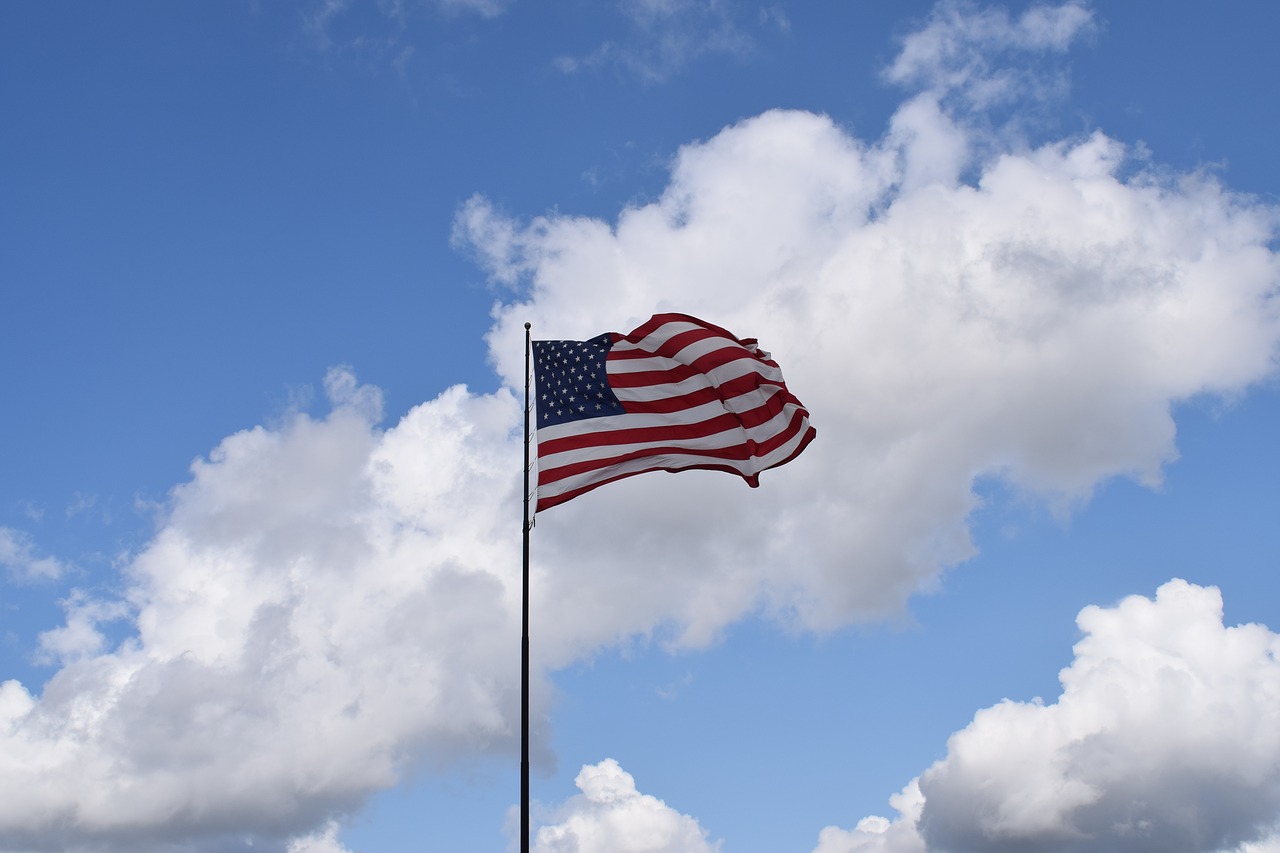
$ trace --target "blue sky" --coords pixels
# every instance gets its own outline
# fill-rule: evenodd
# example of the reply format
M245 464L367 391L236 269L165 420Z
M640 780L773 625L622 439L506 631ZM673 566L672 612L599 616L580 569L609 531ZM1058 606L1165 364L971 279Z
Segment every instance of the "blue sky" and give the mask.
M0 851L472 851L513 849L517 796L520 326L552 339L629 330L659 310L685 311L762 341L810 409L819 437L798 461L763 476L759 491L713 473L636 477L549 511L535 529L535 849L835 853L964 849L1264 851L1280 850L1280 556L1277 199L1274 10L1263 2L1141 4L745 4L690 0L243 3L9 4L0 13L0 690Z

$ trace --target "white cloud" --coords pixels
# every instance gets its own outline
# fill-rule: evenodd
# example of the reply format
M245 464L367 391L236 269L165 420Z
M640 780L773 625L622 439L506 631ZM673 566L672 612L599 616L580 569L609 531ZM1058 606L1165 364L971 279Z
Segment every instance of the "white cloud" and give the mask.
M971 106L986 108L1029 94L1042 97L1066 84L1062 75L1039 64L1042 54L1063 53L1074 40L1093 31L1093 16L1086 3L1075 0L1056 6L1041 4L1030 7L1016 20L1010 18L1007 8L995 7L977 8L968 4L946 0L935 7L925 25L904 38L899 54L884 73L893 82L915 86L937 97L955 96Z
M65 512L66 518L72 518L93 508L97 502L97 495L85 495L77 491L74 496L73 502L66 508Z
M662 477L638 478L553 510L539 530L538 552L559 568L555 582L612 625L670 625L677 640L700 643L758 604L818 628L885 614L947 567L974 554L965 519L975 506L974 479L993 475L1064 508L1087 498L1097 483L1121 474L1155 485L1176 453L1173 405L1201 394L1234 395L1273 373L1280 323L1274 298L1280 267L1268 244L1275 234L1276 211L1228 192L1207 176L1131 174L1124 146L1102 134L1003 153L976 165L976 183L961 183L971 131L959 116L911 100L879 143L854 139L825 117L781 110L753 118L680 152L661 200L624 211L616 223L552 215L518 227L473 199L462 221L503 276L527 275L528 301L499 308L489 345L507 383L519 383L521 326L532 321L535 336L587 338L608 329L625 332L657 310L684 310L760 340L780 361L793 390L811 411L819 437L798 461L765 477L763 489L750 495L715 476L684 475L677 491ZM573 556L585 539L614 544L617 583L637 582L623 606Z
M59 579L66 573L67 567L63 562L53 557L40 555L30 535L22 531L0 525L0 567L4 568L14 580L21 582L50 581Z
M917 783L914 779L901 792L890 797L889 804L899 813L893 821L880 816L865 817L850 831L834 826L825 827L819 834L819 843L812 853L924 853L926 846L916 827L924 802Z
M339 828L337 822L329 821L323 828L314 833L292 839L289 843L286 853L350 853L337 838Z
M618 39L606 41L585 55L557 57L552 64L563 73L574 73L583 68L614 67L646 83L664 82L697 59L709 55L745 56L754 49L753 37L737 22L735 5L722 0L621 0L617 4L626 32ZM777 19L777 29L786 30L786 17L782 12L765 13L762 9L761 24Z
M490 20L501 16L511 4L511 0L312 0L301 12L302 27L313 47L318 50L346 53L369 60L388 63L403 75L416 49L415 41L418 19L444 16L447 20L471 15Z
M633 777L622 769L614 759L606 759L596 765L584 766L575 781L581 793L571 798L556 810L552 823L538 828L533 845L534 853L715 853L720 850L720 843L709 843L706 832L696 820L671 808L661 800L637 791Z
M1224 627L1219 590L1175 580L1160 587L1154 600L1133 595L1113 607L1086 607L1076 620L1085 636L1075 647L1075 661L1059 675L1064 691L1056 703L1006 701L978 712L972 723L949 739L947 755L924 773L894 805L900 814L893 822L874 817L852 832L824 829L816 853L864 850L904 851L931 850L1177 851L1274 850L1272 830L1280 816L1280 636L1258 624Z
M332 45L330 33L330 28L334 19L345 13L350 5L350 0L320 0L316 4L304 12L302 16L304 27L318 48L327 49Z
M129 609L123 602L96 600L82 590L75 590L62 604L67 617L64 625L39 634L36 661L43 664L65 664L104 651L107 639L98 629L98 625L124 619L130 615Z
M354 373L349 366L330 368L325 375L323 384L326 396L333 406L349 409L370 423L379 423L383 418L383 401L381 389L374 386L358 384Z
M772 25L782 32L789 32L791 28L791 24L790 19L785 10L780 5L761 6L758 13L759 22L763 25Z
M136 619L137 636L105 652L93 621L118 614L122 603L73 599L66 626L44 636L45 651L69 659L37 698L12 680L0 692L0 838L36 850L72 849L83 842L114 850L161 850L177 840L212 844L230 834L257 837L262 844L316 827L329 815L356 807L366 793L394 784L413 765L513 749L518 690L510 660L518 644L519 558L516 516L501 509L518 505L519 443L509 430L520 409L508 393L474 397L459 386L410 412L396 427L382 432L369 420L377 395L345 373L331 373L326 382L335 409L322 421L299 415L278 430L256 428L228 437L173 495L169 514L154 540L128 564L127 602Z

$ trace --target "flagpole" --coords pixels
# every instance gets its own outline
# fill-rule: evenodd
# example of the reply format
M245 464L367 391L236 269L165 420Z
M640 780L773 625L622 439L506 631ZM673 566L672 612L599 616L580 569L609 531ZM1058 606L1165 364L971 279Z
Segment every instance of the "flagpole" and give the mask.
M524 491L522 525L523 541L522 602L522 658L521 681L521 810L520 847L521 853L530 853L530 787L529 754L529 592L530 536L529 504L530 494L530 377L531 323L525 322L525 329L524 469Z

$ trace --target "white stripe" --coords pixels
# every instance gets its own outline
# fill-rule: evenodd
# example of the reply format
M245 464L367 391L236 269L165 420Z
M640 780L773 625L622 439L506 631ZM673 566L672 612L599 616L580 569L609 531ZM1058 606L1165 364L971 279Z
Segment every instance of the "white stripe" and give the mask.
M712 369L705 374L714 384L721 385L747 374L754 373L765 379L768 383L782 386L784 382L781 371L753 359L747 360L736 360Z
M745 476L759 472L752 469L756 460L741 461L682 454L656 454L588 471L580 475L538 487L538 499L549 498L590 485L616 478L621 475L665 468L687 468L705 465L715 465L730 468Z
M650 355L643 358L627 359L615 359L606 361L606 372L620 374L646 372L650 371L661 372L669 371L681 365L681 363L664 356Z
M657 441L646 441L623 444L609 444L591 445L544 455L539 458L539 467L542 472L549 472L558 468L599 459L605 459L651 448L669 448L718 450L741 445L745 440L742 430L736 427L703 437Z
M676 382L664 383L628 388L613 388L614 394L621 402L646 402L673 397L679 397L712 387L704 375L698 374Z
M694 342L678 351L672 358L679 363L690 364L698 358L721 349L731 349L747 355L776 381L784 382L780 368L766 363L770 357L757 347L753 350L728 337L719 336L713 335ZM706 327L682 321L664 324L640 341L634 344L624 340L614 344L613 351L640 351L654 353L676 335L691 331L709 331Z
M773 383L783 385L784 379L780 369L750 357L735 359L701 374L708 377L709 382L719 385L753 372ZM683 357L695 347L689 347L680 352L677 358L654 355L643 358L629 359L611 359L606 362L606 374L620 374L668 371L675 369L692 367L692 360ZM708 352L730 347L710 347ZM737 351L746 353L744 349L735 346ZM621 343L614 348L621 348Z
M721 350L730 350L733 354L750 357L750 352L735 342L721 337L708 337L690 343L674 354L673 358L685 364L691 364L699 358Z
M710 400L700 405L671 412L653 412L649 414L631 414L611 415L585 420L575 420L538 428L538 442L547 442L586 433L608 433L620 429L643 429L651 427L676 427L683 424L699 424L725 414L740 415L764 405L783 389L764 386L725 400Z
M550 471L560 467L596 459L610 458L650 447L671 447L721 449L752 441L759 445L766 443L787 430L800 407L789 402L778 414L758 426L748 429L736 426L700 437L659 439L621 444L615 443L588 444L574 448L539 455L539 468L543 471Z
M691 331L707 331L706 327L686 321L681 320L664 323L638 342L621 341L613 346L638 349L650 352L654 352L676 335ZM731 344L734 342L728 338L719 337L715 339Z
M667 413L618 415L610 416L616 418L626 417L637 418L643 417L663 419L663 423L677 424L699 422L708 418L702 415L709 407L716 409L716 414L728 413L740 416L767 405L769 401L784 391L776 386L767 385L746 390L732 397L715 399L697 406ZM677 385L653 386L641 389L619 389L616 393L621 402L645 402L673 397L699 389ZM686 413L696 413L691 421Z
M773 451L762 456L754 457L758 465L755 473L759 473L787 459L795 450L808 433L809 425L806 417L804 424L798 430L794 436ZM789 418L793 416L798 407L790 406Z
M727 414L741 414L761 407L777 394L782 393L781 389L765 386L726 400L714 399L700 405L668 413L626 413L606 416L585 421L574 421L541 427L537 431L539 442L548 442L556 439L584 434L602 434L618 430L668 427L697 424ZM753 435L761 431L772 419L747 431ZM795 408L794 402L784 405L784 411Z
M621 400L624 394L635 394L643 388L675 388L685 383L698 382L698 387L720 387L742 377L754 374L760 376L766 385L778 387L783 386L781 371L753 360L738 359L704 373L699 373L673 383L660 383L632 388L613 388L615 394ZM668 359L656 357L632 361L611 361L606 364L607 375L621 375L633 372L656 371L670 371L675 366L688 367ZM689 391L672 390L670 395L677 396ZM634 364L645 364L641 369L635 370L628 369ZM656 399L650 397L634 399Z
M767 455L738 460L693 454L653 454L622 462L591 469L555 482L538 485L537 493L539 498L551 498L587 486L615 478L623 474L670 468L688 468L703 465L715 465L730 468L744 476L757 475L790 457L809 432L806 424L791 439ZM541 470L550 470L542 467L542 460L538 460Z
M720 400L713 400L704 404L669 414L621 414L581 421L574 421L538 428L539 441L547 441L581 434L585 432L596 433L617 430L699 423L727 413Z

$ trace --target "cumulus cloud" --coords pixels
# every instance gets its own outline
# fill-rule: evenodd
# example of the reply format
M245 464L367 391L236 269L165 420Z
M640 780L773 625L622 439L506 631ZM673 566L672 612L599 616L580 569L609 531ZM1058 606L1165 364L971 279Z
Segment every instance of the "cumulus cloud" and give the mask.
M718 853L721 843L709 843L706 832L696 820L673 809L661 800L638 791L633 778L612 759L606 759L596 765L583 767L575 782L581 793L571 798L557 810L552 822L539 828L533 843L534 853Z
M1074 662L1060 674L1063 693L1055 703L1006 701L978 712L969 726L949 738L947 753L893 802L898 819L867 818L853 831L825 829L815 853L879 850L894 853L925 850L1182 851L1275 850L1277 838L1271 834L1280 816L1280 636L1258 623L1224 628L1220 591L1175 580L1160 587L1154 599L1133 595L1113 607L1086 607L1076 620L1085 637L1076 645Z
M91 843L119 850L161 849L182 838L217 849L231 835L259 838L258 849L282 849L283 840L358 806L364 794L394 784L410 766L513 749L518 673L508 664L518 643L519 554L503 508L519 505L519 442L509 431L520 409L510 394L472 395L459 386L412 411L385 432L371 421L378 395L339 370L326 380L334 410L322 421L299 415L278 430L257 428L232 435L192 468L192 480L174 490L169 515L151 543L128 563L125 600L96 603L82 595L71 603L67 625L42 637L43 647L67 661L38 697L14 680L0 688L0 848L57 851ZM126 608L135 615L136 636L105 652L93 624ZM300 849L325 849L323 833Z
M667 190L657 202L624 210L615 223L551 215L519 227L474 199L460 220L501 276L525 275L530 297L499 308L489 345L507 384L519 382L521 325L532 321L535 337L586 338L610 328L624 332L658 310L685 310L760 340L780 361L791 388L810 409L820 440L750 497L714 476L686 475L675 494L662 477L640 478L554 510L539 534L539 550L559 566L565 594L591 597L593 570L573 558L585 539L621 543L621 575L661 579L627 600L634 614L649 606L651 624L667 618L682 642L701 643L742 612L760 605L817 629L889 612L945 568L974 554L965 519L977 504L975 478L995 475L1064 509L1087 498L1097 483L1121 474L1155 486L1176 453L1173 405L1201 394L1234 395L1273 373L1280 326L1276 300L1275 212L1196 173L1168 178L1136 169L1123 145L1101 133L1010 151L976 164L976 182L963 182L972 131L959 116L910 102L878 143L857 140L824 116L775 110L680 151Z
M926 847L917 829L917 825L924 803L917 781L913 780L905 789L889 798L889 804L898 812L894 821L880 816L869 816L860 820L852 831L833 826L825 827L819 834L819 843L812 853L924 853Z
M519 592L520 404L524 321L541 337L572 338L631 328L657 310L687 311L762 341L811 411L820 437L797 461L765 475L761 490L706 472L633 478L552 510L535 530L533 577L534 677L637 635L684 647L709 643L731 622L760 610L814 630L887 615L974 551L967 526L976 478L990 475L1066 508L1117 474L1154 484L1176 452L1172 406L1197 394L1236 395L1273 372L1279 335L1275 211L1204 176L1142 172L1121 143L1101 134L991 151L958 101L908 99L880 140L857 139L824 115L774 110L680 150L663 196L607 222L559 215L518 223L476 198L460 213L456 238L523 296L496 308L489 346L504 387L486 394L455 386L383 429L380 395L340 368L325 379L332 412L227 436L173 493L154 539L126 561L120 600L78 598L43 647L65 663L38 695L14 680L0 685L0 847L27 850L215 850L233 836L270 850L338 843L326 825L417 767L515 750ZM975 830L945 811L959 763L921 778L926 836L967 839ZM1091 828L1117 800L1083 795L1056 825ZM23 536L4 531L5 563L30 575L37 556ZM134 635L110 648L97 626L121 612L132 615ZM590 778L577 805L613 814ZM1240 792L1239 827L1268 806ZM895 825L872 821L855 829L869 845ZM535 749L545 750L545 703L535 708ZM1103 736L1088 742L1103 769L1114 745ZM1057 49L1052 14L1037 45ZM1213 814L1195 825L1231 840ZM978 802L998 824L1000 803ZM611 571L600 572L595 555L608 552ZM1085 787L1111 780L1077 775Z

